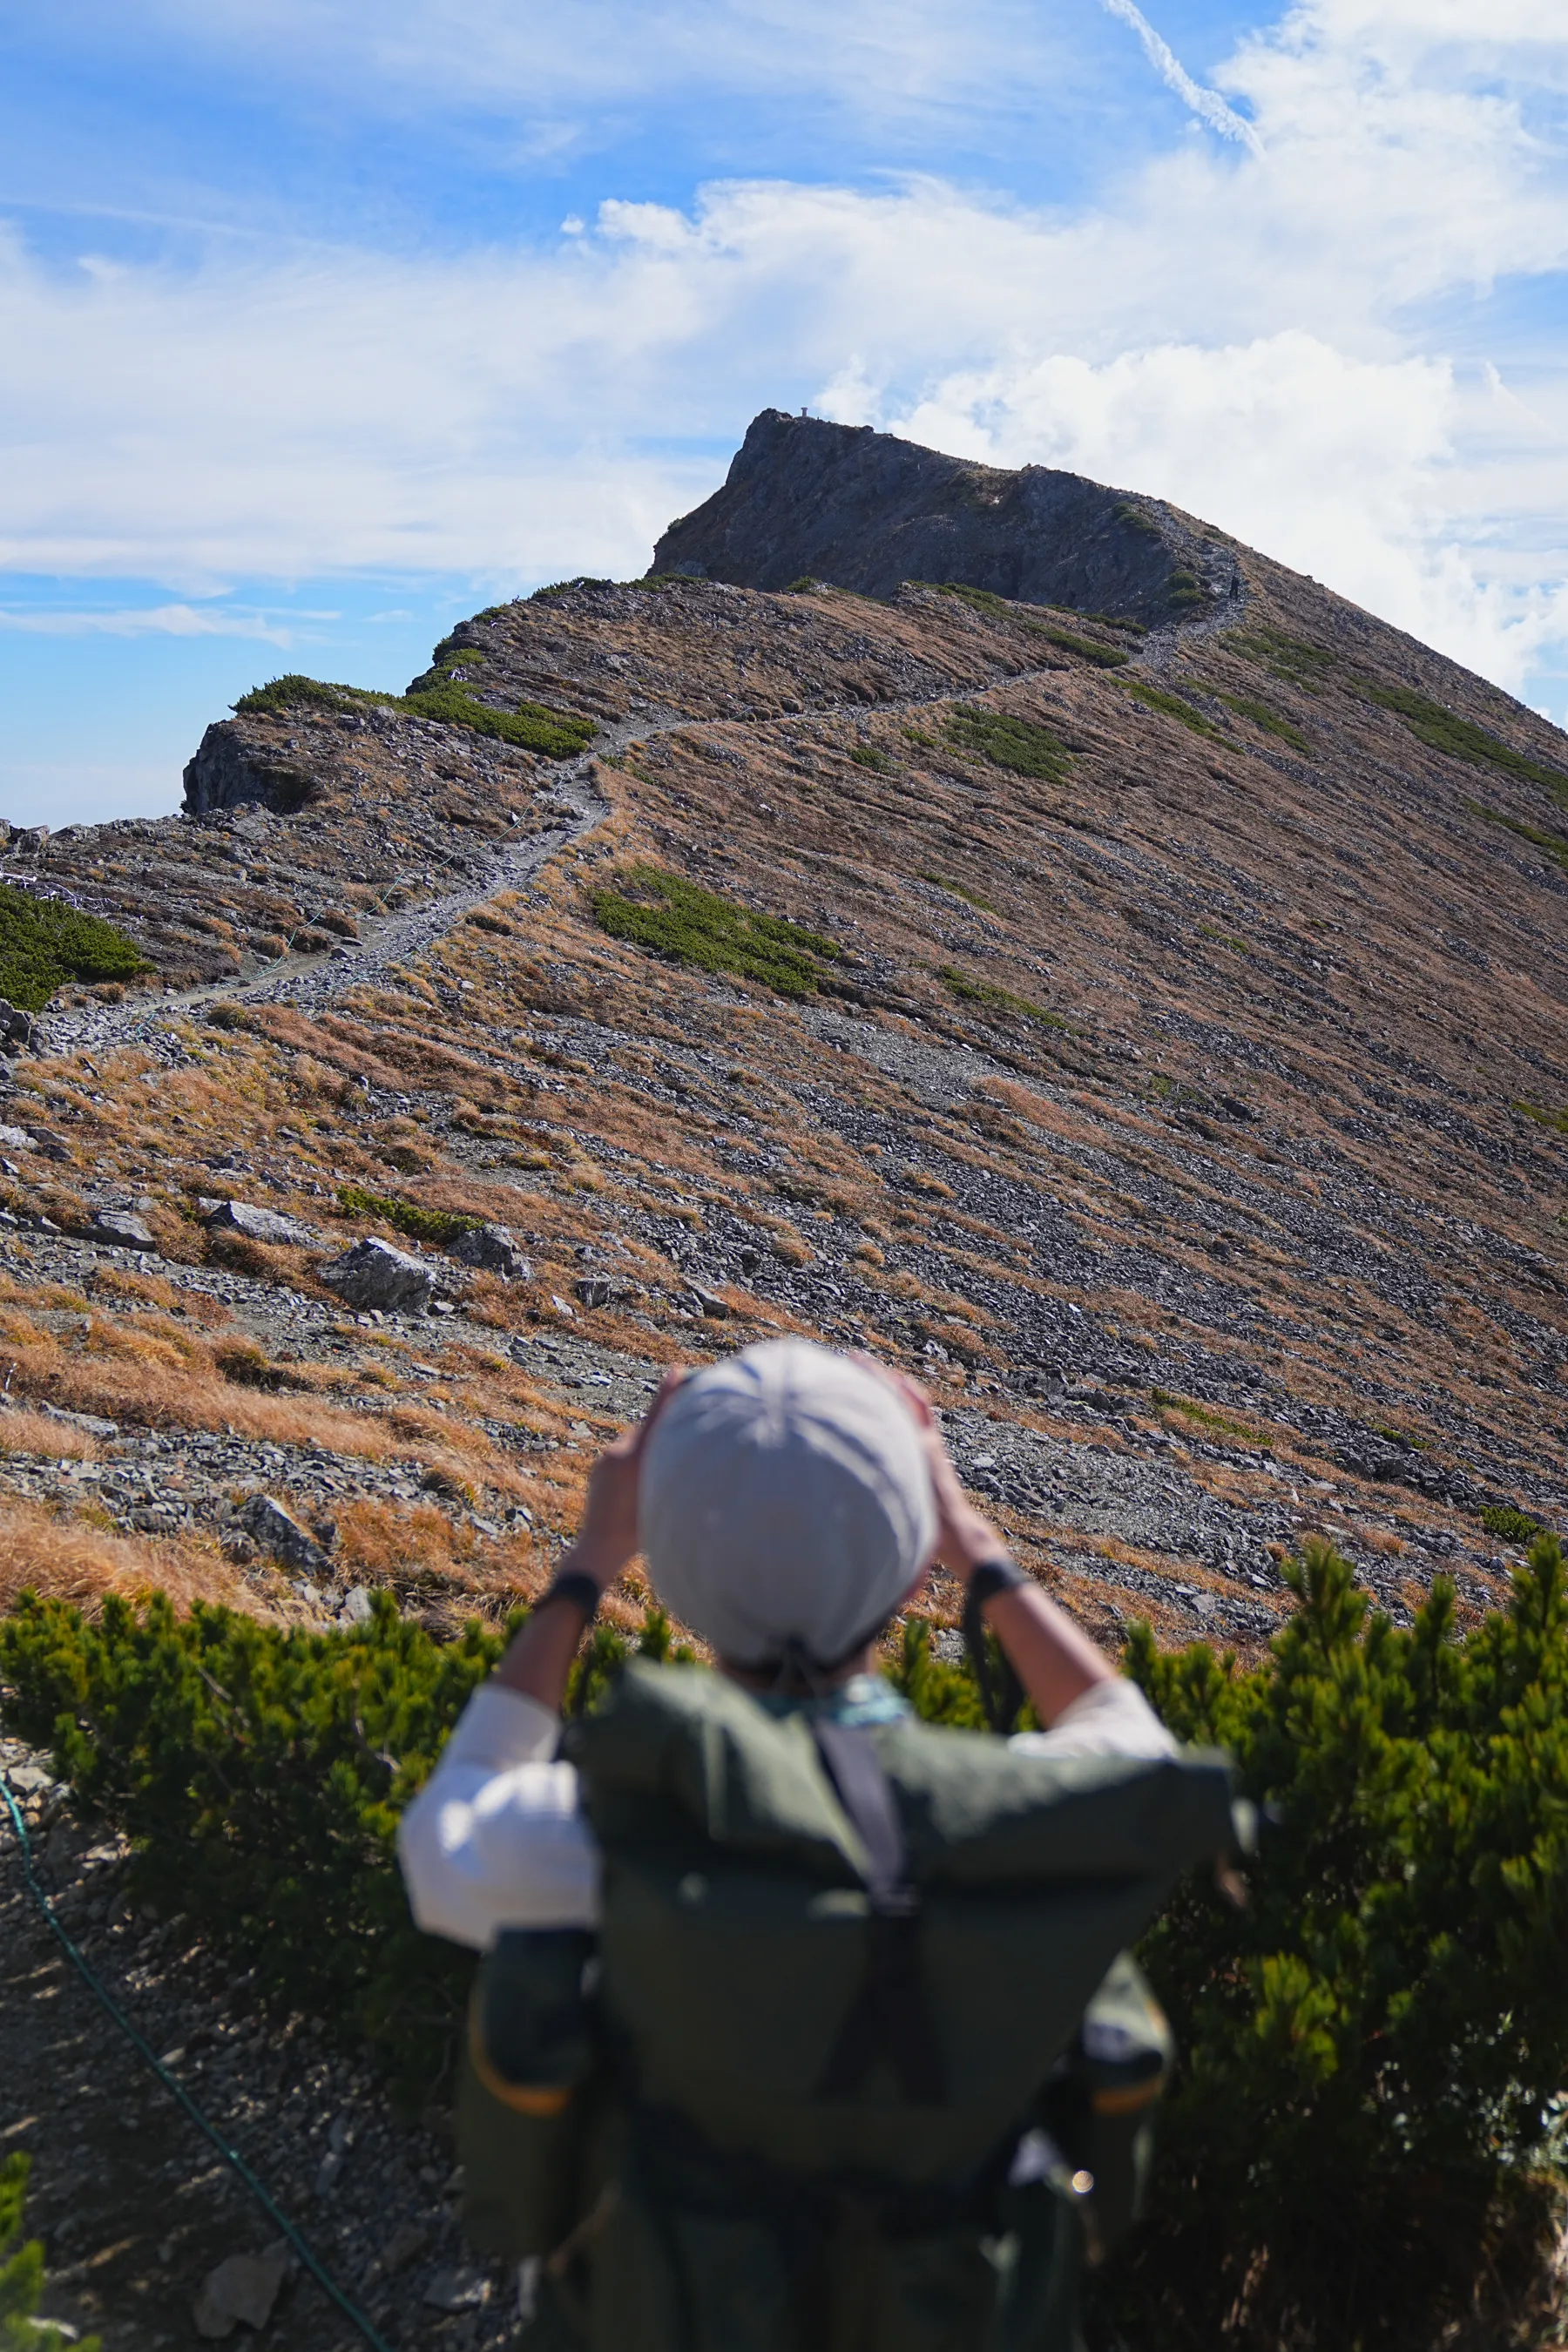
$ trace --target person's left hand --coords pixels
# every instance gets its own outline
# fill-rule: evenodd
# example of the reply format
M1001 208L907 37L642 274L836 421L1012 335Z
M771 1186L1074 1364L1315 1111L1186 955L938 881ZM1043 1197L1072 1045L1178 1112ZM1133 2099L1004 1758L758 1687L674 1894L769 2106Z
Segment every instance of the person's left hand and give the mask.
M670 1398L689 1375L684 1368L673 1368L666 1373L645 1418L605 1446L591 1471L581 1527L568 1563L573 1571L590 1575L603 1591L615 1580L637 1550L637 1504L641 1454L654 1423Z

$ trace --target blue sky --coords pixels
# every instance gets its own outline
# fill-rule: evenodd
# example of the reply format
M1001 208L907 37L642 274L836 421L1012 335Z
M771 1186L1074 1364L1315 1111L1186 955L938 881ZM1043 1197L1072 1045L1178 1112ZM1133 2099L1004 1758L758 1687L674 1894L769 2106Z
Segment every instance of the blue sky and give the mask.
M1305 0L1286 8L1178 0L63 0L0 26L0 815L47 823L171 808L202 727L247 686L281 669L400 687L455 616L572 572L639 572L663 523L710 491L758 406L800 405L1006 463L1057 463L1175 499L1474 665L1561 721L1568 717L1568 48L1560 0Z

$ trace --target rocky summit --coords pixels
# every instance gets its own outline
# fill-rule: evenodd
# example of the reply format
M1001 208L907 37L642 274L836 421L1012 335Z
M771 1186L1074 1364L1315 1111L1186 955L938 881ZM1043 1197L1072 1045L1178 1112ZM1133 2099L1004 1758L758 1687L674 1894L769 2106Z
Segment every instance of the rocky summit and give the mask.
M1330 1531L1397 1616L1447 1568L1468 1611L1487 1604L1521 1541L1563 1513L1568 740L1504 694L1315 584L1159 500L1034 467L1001 473L881 436L768 412L754 422L721 491L666 533L645 579L567 582L461 622L401 697L292 677L260 687L203 738L178 817L11 836L5 900L99 919L132 945L132 977L71 982L11 1032L5 1085L3 1507L13 1522L8 1576L83 1591L148 1580L324 1619L381 1583L440 1625L537 1582L572 1517L595 1445L647 1397L661 1366L781 1331L872 1349L931 1382L967 1475L1031 1567L1103 1636L1133 1616L1255 1648L1287 1605L1279 1567L1306 1530ZM305 1533L279 1546L261 1496Z

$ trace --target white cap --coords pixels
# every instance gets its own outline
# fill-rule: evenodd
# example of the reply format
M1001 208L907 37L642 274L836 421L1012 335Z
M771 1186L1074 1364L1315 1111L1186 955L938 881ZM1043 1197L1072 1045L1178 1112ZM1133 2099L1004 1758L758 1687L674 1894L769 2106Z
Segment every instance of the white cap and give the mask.
M778 1340L754 1345L692 1376L677 1391L654 1424L641 1458L638 1537L654 1586L663 1602L733 1664L756 1667L778 1659L793 1642L819 1665L831 1668L879 1630L915 1582L936 1540L936 1511L920 1430L910 1409L889 1384L846 1357L802 1340Z

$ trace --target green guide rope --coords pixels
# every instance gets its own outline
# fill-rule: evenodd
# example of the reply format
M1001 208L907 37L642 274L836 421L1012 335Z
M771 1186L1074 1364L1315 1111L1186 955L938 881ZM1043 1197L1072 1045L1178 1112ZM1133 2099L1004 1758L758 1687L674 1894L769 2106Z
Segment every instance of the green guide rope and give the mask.
M100 2003L153 2073L210 2142L283 2236L313 2278L374 2352L391 2351L368 2316L337 2285L294 2224L288 2220L237 2150L230 2146L121 2009L58 1917L37 1876L28 1830L4 1773L0 1771L0 1791L17 1838L27 1887L48 1926Z

